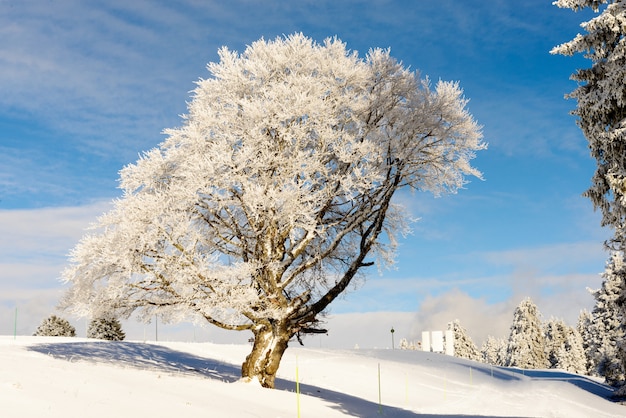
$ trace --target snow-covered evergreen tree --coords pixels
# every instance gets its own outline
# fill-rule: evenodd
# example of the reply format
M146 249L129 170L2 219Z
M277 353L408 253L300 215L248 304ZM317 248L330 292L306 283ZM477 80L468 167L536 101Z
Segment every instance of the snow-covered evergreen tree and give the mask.
M579 332L574 328L567 325L563 320L553 318L544 325L545 340L545 350L549 368L560 369L575 373L586 374L586 357L584 351L582 338Z
M592 341L594 337L592 326L592 316L590 312L586 310L582 310L579 316L576 328L581 337L583 350L585 357L585 374L593 376L597 376L597 369L594 362L592 360Z
M482 361L489 364L501 366L505 365L507 346L507 342L502 338L497 338L492 336L488 336L487 340L483 344L481 348Z
M613 252L602 275L603 281L601 288L591 292L596 302L592 311L590 331L592 337L589 343L589 349L591 360L597 371L598 375L603 376L609 384L618 385L625 380L624 365L619 350L619 344L623 342L626 335L624 329L624 315L619 302L623 291L624 258L621 252Z
M448 330L453 331L454 339L454 357L464 358L476 361L481 361L482 359L480 352L465 329L460 325L460 320L456 319L448 324Z
M596 159L597 168L592 178L592 184L585 194L602 214L602 225L613 228L613 237L606 242L607 247L620 253L622 257L626 252L626 157L626 53L626 0L558 0L554 2L557 6L576 10L589 7L599 15L581 25L586 33L577 35L574 39L554 48L551 52L566 55L581 53L591 61L591 68L577 70L571 77L579 86L568 97L577 99L577 109L572 113L579 118L577 122L588 142L592 157ZM626 366L626 348L609 345L593 348L602 353L598 367L610 383L619 384ZM621 312L622 326L626 326L626 271L622 269L614 271L619 275L623 294L618 302ZM618 394L626 396L626 386Z
M124 340L125 336L120 323L116 318L106 317L101 317L91 320L87 330L87 338L91 338L115 341L120 341Z
M565 343L568 333L568 327L563 320L552 318L544 324L544 329L545 343L544 348L548 362L547 366L550 368L556 368L559 363L558 355L562 354L562 349L565 345Z
M406 338L402 338L399 343L399 348L403 350L416 350L415 342L407 340Z
M97 317L106 312L123 319L135 312L145 321L156 314L170 321L199 318L227 330L252 332L254 339L252 350L242 365L242 376L272 388L280 361L292 337L319 331L319 318L334 300L358 281L372 264L392 265L398 236L408 230L407 216L392 198L401 188L440 193L454 192L464 185L468 176L481 176L470 164L477 151L485 148L480 127L466 109L467 101L457 83L440 81L434 86L393 58L387 50L372 49L364 59L335 37L320 44L298 33L287 37L253 42L242 54L221 48L218 62L209 64L210 77L198 82L181 128L167 130L164 142L121 171L122 198L99 220L98 233L87 235L72 252L71 263L62 276L71 285L62 304L81 316Z
M575 328L567 326L565 330L565 338L563 343L556 354L557 362L555 368L578 374L586 374L586 358L583 347L583 341L581 335Z
M399 343L399 349L404 350L408 349L408 340L406 338L402 338Z
M591 61L591 68L577 70L571 77L579 85L568 97L577 99L577 109L571 112L578 117L577 122L588 142L592 157L596 159L597 169L592 179L592 184L585 194L602 213L602 224L615 228L611 246L617 250L624 250L626 231L626 153L626 55L626 2L622 0L559 0L553 3L559 7L576 10L588 8L601 13L590 21L580 24L586 33L577 35L574 39L554 48L551 52L569 56L580 53Z
M548 364L544 349L545 345L545 338L543 332L540 312L535 304L528 298L521 302L519 306L515 309L513 321L507 346L507 350L505 364L507 366L530 369L541 368L545 368Z
M61 336L74 337L76 333L74 327L66 320L55 315L51 315L51 316L43 320L43 321L36 330L33 336Z

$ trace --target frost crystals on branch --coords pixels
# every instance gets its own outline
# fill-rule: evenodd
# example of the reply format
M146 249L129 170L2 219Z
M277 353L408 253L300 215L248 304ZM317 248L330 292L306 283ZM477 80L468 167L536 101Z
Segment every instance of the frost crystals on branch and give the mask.
M397 235L408 232L404 211L391 200L395 192L403 188L453 193L465 184L465 176L481 176L470 164L475 151L485 148L480 129L465 108L467 102L456 83L440 82L432 89L429 81L406 69L384 50L374 49L361 59L336 38L318 44L299 33L272 41L257 40L241 54L222 48L219 52L220 62L208 64L210 78L198 81L182 127L166 130L167 140L121 171L122 198L99 221L100 231L84 238L74 250L63 279L71 285L64 303L76 312L95 317L107 312L122 318L137 310L146 320L155 314L175 321L192 316L229 330L250 330L254 335L254 347L242 367L243 376L272 388L281 357L290 339L317 330L319 316L374 260L391 264Z

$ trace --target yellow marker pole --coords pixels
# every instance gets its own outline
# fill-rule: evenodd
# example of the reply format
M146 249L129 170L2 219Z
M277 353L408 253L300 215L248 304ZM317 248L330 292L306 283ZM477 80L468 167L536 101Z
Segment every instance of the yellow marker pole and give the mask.
M381 382L380 367L380 363L378 363L378 386L379 404L379 415L382 415L382 409L381 390Z
M300 410L300 392L299 377L298 362L298 358L296 355L296 389L297 409L297 417L299 418L301 417Z

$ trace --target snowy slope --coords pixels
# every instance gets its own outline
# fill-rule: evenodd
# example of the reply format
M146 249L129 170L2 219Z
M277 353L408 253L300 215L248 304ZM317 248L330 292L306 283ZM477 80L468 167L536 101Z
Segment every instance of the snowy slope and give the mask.
M298 417L298 407L301 417L380 416L395 417L466 416L579 417L626 417L626 407L607 400L611 389L591 379L558 371L522 371L498 368L437 354L396 350L327 350L290 347L283 360L277 382L278 390L269 390L239 380L239 367L250 349L247 345L224 345L205 343L171 343L107 342L75 338L0 337L0 416L5 417L208 417ZM298 397L295 392L296 371L302 394Z

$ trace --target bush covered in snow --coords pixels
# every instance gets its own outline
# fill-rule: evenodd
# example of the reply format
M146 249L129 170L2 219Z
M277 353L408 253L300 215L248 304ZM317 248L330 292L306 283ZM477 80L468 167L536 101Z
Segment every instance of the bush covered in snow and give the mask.
M36 336L64 336L75 337L75 328L66 320L55 315L51 315L51 316L45 319L42 323L37 329L33 335Z
M120 322L115 318L106 318L96 318L91 321L88 327L87 333L87 337L90 338L100 339L114 341L121 341L125 339L125 334L122 330Z
M497 338L490 335L487 340L483 344L481 351L482 361L489 364L500 366L504 365L506 359L507 343L503 338Z

